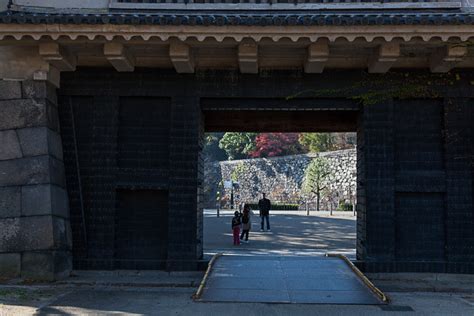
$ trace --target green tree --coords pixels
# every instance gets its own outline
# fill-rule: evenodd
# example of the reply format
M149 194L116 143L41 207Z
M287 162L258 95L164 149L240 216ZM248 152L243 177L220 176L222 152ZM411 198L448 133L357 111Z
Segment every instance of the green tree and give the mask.
M219 143L219 147L224 150L227 154L229 160L242 159L248 157L248 153L255 149L255 138L258 133L246 133L230 132L226 132L222 138Z
M335 137L330 133L301 133L299 139L300 144L305 147L311 152L321 152L333 150L335 147Z
M315 194L317 201L317 211L321 210L320 209L320 204L321 196L326 192L328 179L331 173L329 167L329 163L325 158L321 157L317 157L312 160L305 171L303 186L303 192L308 194Z
M224 135L224 133L206 133L205 136L205 141L203 151L204 156L208 158L211 161L218 161L227 160L228 156L227 156L226 152L219 147L219 143L220 141Z

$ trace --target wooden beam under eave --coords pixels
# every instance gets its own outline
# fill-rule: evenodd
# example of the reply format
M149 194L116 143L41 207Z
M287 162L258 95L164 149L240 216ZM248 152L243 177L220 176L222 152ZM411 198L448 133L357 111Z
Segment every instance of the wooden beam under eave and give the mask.
M389 42L381 44L378 48L376 52L369 58L368 69L368 73L384 73L388 72L393 65L398 59L400 56L400 47L399 43L395 42Z
M104 55L109 62L119 72L130 72L134 71L135 65L135 60L133 56L128 52L122 43L111 42L104 44Z
M304 65L304 69L305 73L322 73L325 65L329 58L329 48L327 40L321 40L308 46L307 51L307 58Z
M430 60L430 68L431 72L436 73L444 73L448 72L456 66L460 62L464 59L468 52L467 46L445 46L438 49L431 55Z
M169 52L170 58L174 66L175 70L179 73L194 73L195 70L194 59L191 48L186 43L175 41L170 42Z
M42 58L51 65L55 67L58 71L75 71L77 63L77 57L71 54L64 48L58 45L57 43L52 42L50 43L41 43L39 46L39 53Z
M258 45L253 41L248 40L243 42L239 44L238 49L238 60L239 64L240 72L243 73L257 74L259 69L258 64Z

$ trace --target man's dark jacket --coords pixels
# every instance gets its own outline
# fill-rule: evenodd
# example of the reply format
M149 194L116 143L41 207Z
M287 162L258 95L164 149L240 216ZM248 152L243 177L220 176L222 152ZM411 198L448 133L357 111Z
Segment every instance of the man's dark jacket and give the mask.
M260 216L269 215L269 211L271 207L271 205L270 200L266 198L263 198L259 200L258 206L260 211Z

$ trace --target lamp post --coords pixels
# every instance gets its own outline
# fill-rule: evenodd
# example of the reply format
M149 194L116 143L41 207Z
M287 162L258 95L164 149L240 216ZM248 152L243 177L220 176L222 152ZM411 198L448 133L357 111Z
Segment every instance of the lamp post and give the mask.
M224 188L229 189L231 190L231 194L230 201L231 209L234 209L234 188L238 188L239 183L237 182L232 181L234 180L224 181Z
M231 209L234 209L234 183L232 179L231 181L231 202L230 200L231 205Z

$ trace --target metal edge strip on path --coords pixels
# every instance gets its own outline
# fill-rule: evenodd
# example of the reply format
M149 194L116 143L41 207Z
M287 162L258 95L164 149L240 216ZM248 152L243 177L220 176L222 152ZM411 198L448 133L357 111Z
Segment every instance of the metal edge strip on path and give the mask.
M352 270L361 280L375 295L385 303L390 303L390 298L372 283L346 256L342 254L332 253L326 253L326 257L336 257L341 259L346 262L346 263Z
M196 293L192 295L193 300L198 300L200 299L208 277L216 260L220 257L223 256L223 253L216 253L211 259L209 263L205 273Z

